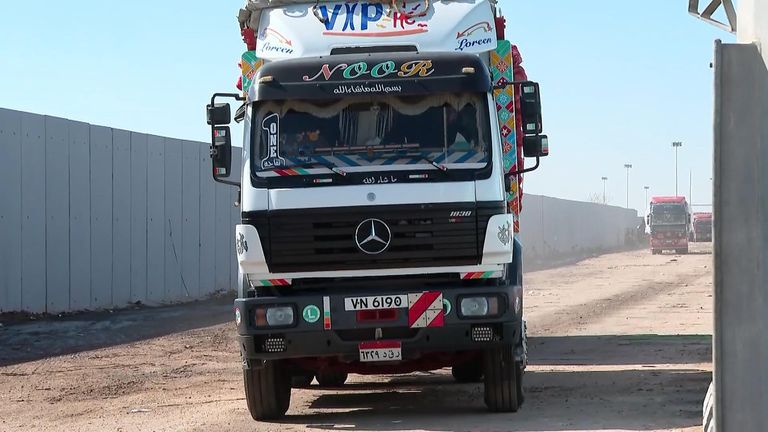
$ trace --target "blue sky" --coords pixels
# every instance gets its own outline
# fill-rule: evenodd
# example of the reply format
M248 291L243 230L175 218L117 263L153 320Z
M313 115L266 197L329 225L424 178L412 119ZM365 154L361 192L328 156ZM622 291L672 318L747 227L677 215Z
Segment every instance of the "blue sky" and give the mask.
M687 1L654 0L647 2L600 0L581 2L570 0L500 0L508 23L508 38L519 46L530 78L542 83L545 130L550 136L551 156L544 160L541 169L526 176L525 188L527 192L586 201L590 194L602 194L602 176L607 176L609 202L624 206L626 199L626 163L631 163L630 205L642 210L645 184L653 194L674 194L674 157L671 141L684 141L679 160L679 190L687 194L689 170L693 171L693 202L710 203L712 146L712 57L714 40L734 41L730 35L687 15ZM204 105L214 91L232 91L238 73L236 64L243 49L235 17L242 0L192 1L168 0L127 2L84 0L73 2L5 2L0 13L0 106L155 134L206 141L209 134L204 117Z

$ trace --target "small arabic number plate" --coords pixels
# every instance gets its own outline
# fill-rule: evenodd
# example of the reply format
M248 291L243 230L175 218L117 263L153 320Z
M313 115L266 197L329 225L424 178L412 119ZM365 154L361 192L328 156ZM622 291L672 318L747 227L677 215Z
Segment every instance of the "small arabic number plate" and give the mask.
M401 342L397 341L372 341L370 342L361 342L359 345L359 356L361 362L377 362L398 361L402 360L402 349Z

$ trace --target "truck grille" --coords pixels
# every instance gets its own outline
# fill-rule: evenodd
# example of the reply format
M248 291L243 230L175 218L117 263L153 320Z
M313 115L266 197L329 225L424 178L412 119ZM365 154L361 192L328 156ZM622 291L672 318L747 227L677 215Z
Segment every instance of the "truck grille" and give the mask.
M255 225L260 234L270 271L276 273L384 268L423 267L463 265L474 265L480 263L487 222L491 215L505 212L503 203L459 203L455 204L437 204L290 210L250 213L244 213L244 222ZM359 224L369 219L380 220L388 226L391 234L389 246L380 254L368 254L361 251L354 236Z

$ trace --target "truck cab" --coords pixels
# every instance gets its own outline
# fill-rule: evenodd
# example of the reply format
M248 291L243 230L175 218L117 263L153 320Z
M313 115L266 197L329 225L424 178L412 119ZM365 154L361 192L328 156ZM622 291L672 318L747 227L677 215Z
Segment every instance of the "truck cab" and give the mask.
M712 212L694 212L692 219L692 228L691 226L693 241L696 242L711 242L713 229L712 218Z
M542 133L538 83L513 80L512 45L501 38L496 7L486 0L445 1L395 4L356 2L309 3L286 1L270 8L250 1L239 14L245 40L256 38L242 58L242 94L215 94L208 106L214 179L241 188L242 222L236 226L235 240L241 283L234 307L249 412L256 421L282 417L289 407L291 386L306 386L315 378L321 386L343 385L348 373L372 374L405 373L450 367L457 381L485 381L485 400L491 411L516 411L523 401L522 376L528 359L523 316L522 247L518 239L521 174L538 168L539 158L548 154L547 138ZM243 102L234 118L244 124L242 179L231 180L230 106L215 100L228 96ZM525 168L524 157L535 158L534 166Z
M652 197L650 204L650 211L647 217L650 230L650 246L652 254L659 254L666 250L673 250L677 253L682 254L688 253L689 232L691 221L691 216L688 204L685 197L674 196L676 197Z

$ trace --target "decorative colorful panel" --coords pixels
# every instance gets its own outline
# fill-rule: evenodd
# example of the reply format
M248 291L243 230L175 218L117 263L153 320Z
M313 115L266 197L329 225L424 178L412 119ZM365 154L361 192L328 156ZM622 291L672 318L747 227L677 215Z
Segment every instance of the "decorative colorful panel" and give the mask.
M503 156L504 170L508 171L517 167L518 155L515 116L515 99L514 86L510 85L500 90L494 90L494 94L501 133L503 138ZM514 81L513 71L512 44L506 40L499 40L496 49L490 53L491 62L490 67L494 84L501 84ZM519 220L520 206L518 190L518 179L514 177L507 195L507 203L509 211L514 215L514 231L519 233Z
M253 80L259 68L264 64L264 60L257 57L255 51L246 51L241 58L242 82L242 90L245 96L247 95L249 89L253 83Z

